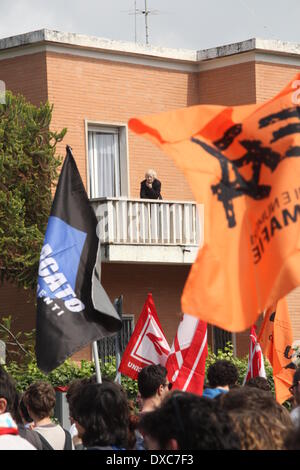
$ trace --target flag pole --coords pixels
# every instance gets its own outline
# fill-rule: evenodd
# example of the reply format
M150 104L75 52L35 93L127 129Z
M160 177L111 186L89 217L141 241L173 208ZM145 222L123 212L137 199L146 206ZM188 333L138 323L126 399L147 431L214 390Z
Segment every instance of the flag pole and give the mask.
M94 341L92 344L93 355L94 359L96 374L97 383L101 384L102 382L100 366L99 357L98 352L97 341Z
M121 386L121 374L118 370L121 362L120 339L121 339L120 332L117 332L115 339L116 360L116 373L115 382L119 383ZM123 295L120 295L119 298L115 299L114 304L114 306L120 317L122 320L123 300Z
M252 363L255 353L257 341L256 341L251 355L251 359L249 355L249 360L247 369L246 374L243 381L242 386L244 386L246 382L246 379L250 370L252 367Z

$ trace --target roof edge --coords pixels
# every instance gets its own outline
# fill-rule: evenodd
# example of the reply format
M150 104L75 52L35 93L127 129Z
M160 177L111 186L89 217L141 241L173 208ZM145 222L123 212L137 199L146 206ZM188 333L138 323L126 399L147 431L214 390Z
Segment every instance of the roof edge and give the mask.
M122 54L130 56L142 56L155 59L168 60L176 62L197 63L209 60L221 58L252 51L259 51L272 54L285 55L300 55L300 44L285 41L256 38L252 38L242 41L196 51L187 49L175 49L130 42L113 40L80 34L74 33L68 33L47 29L42 29L35 31L29 32L6 38L0 39L0 52L5 50L44 43L53 44L73 48L87 49L97 51L104 51L114 54Z
M111 53L123 53L127 55L142 55L155 58L188 62L197 62L197 52L193 50L183 49L174 49L122 41L113 40L80 34L74 33L68 33L46 29L40 30L6 38L0 40L0 51L23 46L36 44L44 42L60 45L103 51L108 51Z

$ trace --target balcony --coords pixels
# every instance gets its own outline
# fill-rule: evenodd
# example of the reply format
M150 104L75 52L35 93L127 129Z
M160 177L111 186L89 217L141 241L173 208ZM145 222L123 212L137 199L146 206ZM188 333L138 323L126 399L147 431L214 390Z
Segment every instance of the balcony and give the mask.
M101 243L101 250L102 262L114 262L164 264L192 264L196 257L199 246L203 244L203 205L198 205L194 202L119 198L101 198L90 200L98 220L97 232Z

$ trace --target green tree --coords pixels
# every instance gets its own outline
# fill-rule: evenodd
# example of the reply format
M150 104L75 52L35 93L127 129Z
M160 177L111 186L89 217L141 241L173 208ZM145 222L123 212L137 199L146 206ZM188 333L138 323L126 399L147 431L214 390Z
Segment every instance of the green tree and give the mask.
M50 130L53 107L47 103L37 107L31 104L21 95L15 96L9 92L6 95L6 103L0 105L0 248L0 281L7 280L25 288L34 288L36 284L39 256L43 241L51 206L51 188L58 175L58 168L61 162L61 157L56 155L56 146L64 137L66 129L56 132Z

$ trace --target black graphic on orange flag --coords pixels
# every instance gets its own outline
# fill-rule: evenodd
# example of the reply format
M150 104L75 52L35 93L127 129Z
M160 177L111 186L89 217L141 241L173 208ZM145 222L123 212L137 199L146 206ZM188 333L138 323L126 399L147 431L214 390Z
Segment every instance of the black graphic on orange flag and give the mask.
M268 309L265 315L258 339L264 356L268 358L273 368L273 375L275 386L276 398L280 404L292 396L289 389L293 381L293 377L295 366L291 361L291 347L293 340L292 330L286 298L284 298L278 301L276 308L272 307Z
M259 314L275 303L300 283L300 233L299 229L300 211L300 108L292 102L294 94L293 81L300 78L300 73L281 93L271 100L263 104L229 107L200 105L154 116L130 120L129 125L132 130L152 140L166 152L183 172L193 192L196 202L204 204L204 243L190 272L182 296L182 311L229 331L242 331L254 324Z

